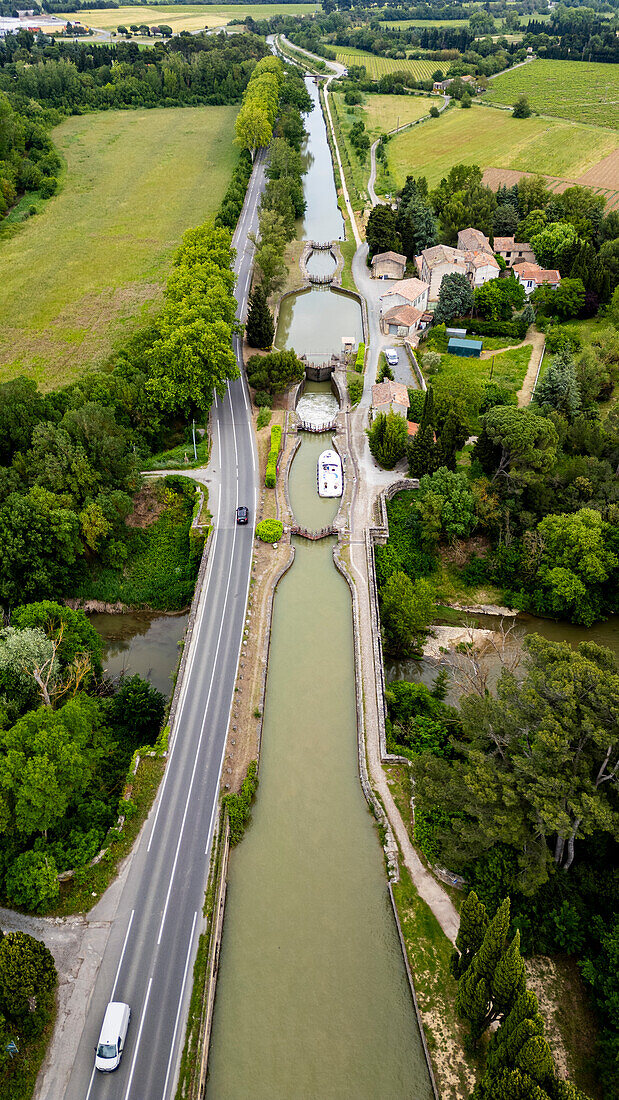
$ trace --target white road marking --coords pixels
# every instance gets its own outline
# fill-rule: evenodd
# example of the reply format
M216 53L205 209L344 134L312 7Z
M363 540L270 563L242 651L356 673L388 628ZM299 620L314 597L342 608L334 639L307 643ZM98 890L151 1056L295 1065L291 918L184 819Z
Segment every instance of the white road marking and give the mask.
M93 1066L88 1088L86 1095L85 1100L89 1100L93 1084L96 1071L95 1067Z
M134 1052L127 1086L123 1100L128 1100L136 1064L138 1051L144 1024L152 983L153 980L151 976L148 985L141 1018Z
M188 970L197 918L197 910L194 914L185 964L174 1028L164 1086L161 1100L165 1100L173 1057L180 1017L185 991Z
M131 912L130 918L125 937L122 950L115 977L114 982L110 996L110 1001L113 1001L125 953L130 932L135 912L134 908Z

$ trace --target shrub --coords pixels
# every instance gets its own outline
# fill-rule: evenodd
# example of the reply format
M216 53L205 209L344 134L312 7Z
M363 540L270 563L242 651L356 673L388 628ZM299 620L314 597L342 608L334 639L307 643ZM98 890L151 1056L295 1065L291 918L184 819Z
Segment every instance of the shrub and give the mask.
M257 761L252 761L249 765L246 778L243 782L239 793L231 793L224 796L223 803L228 813L230 824L230 837L232 845L236 845L242 838L251 817L251 805L258 786Z
M57 181L55 177L44 177L41 182L39 189L40 194L42 198L48 198L55 194L57 187Z
M277 469L277 462L281 445L282 429L280 425L273 425L271 429L271 444L266 466L265 481L266 488L275 488Z
M271 417L271 408L267 406L260 407L260 411L257 420L257 429L259 430L265 427L269 424Z
M356 355L355 362L355 371L363 375L365 366L365 342L360 342Z
M59 886L54 858L41 852L27 851L18 856L11 864L6 875L6 893L10 902L35 911L46 909L59 896Z
M437 118L440 116L440 112L438 108L436 106L432 106L430 109L429 113L432 118Z
M281 539L283 531L283 525L281 521L274 519L265 519L258 524L256 528L256 536L262 541L266 543L274 543Z
M361 378L355 378L350 379L347 386L349 399L352 405L357 405L360 400L363 393L363 382Z
M256 406L260 408L265 407L272 408L273 400L271 395L265 391L258 391L254 397L254 402Z

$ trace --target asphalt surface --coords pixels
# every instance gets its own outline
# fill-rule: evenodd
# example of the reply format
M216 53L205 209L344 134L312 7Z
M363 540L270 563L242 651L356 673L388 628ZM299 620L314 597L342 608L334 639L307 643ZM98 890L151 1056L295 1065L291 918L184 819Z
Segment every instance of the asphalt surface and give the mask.
M174 1094L184 1035L198 937L203 928L202 910L228 725L243 631L251 567L257 487L257 464L247 388L242 377L229 385L225 398L217 400L212 416L213 447L211 508L216 510L215 531L192 638L164 779L133 857L92 995L74 1066L64 1096L69 1100L169 1100ZM128 1002L133 1013L120 1069L109 1075L94 1071L94 1051L106 1005L111 999ZM265 179L261 162L254 173L234 240L238 253L235 268L240 317L245 317L253 251L247 236L257 225L257 205ZM249 525L237 526L234 513L240 503L249 507ZM241 352L240 341L235 337L237 359Z

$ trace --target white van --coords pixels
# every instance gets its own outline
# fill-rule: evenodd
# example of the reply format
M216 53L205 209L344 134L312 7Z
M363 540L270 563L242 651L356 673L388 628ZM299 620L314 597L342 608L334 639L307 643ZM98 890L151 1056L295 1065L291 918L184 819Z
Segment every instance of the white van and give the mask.
M110 1072L118 1068L124 1048L131 1014L129 1006L122 1002L110 1002L107 1006L102 1025L98 1043L96 1048L95 1069L104 1072Z
M397 351L393 348L385 348L384 352L387 362L390 367L397 366L399 362L399 356Z

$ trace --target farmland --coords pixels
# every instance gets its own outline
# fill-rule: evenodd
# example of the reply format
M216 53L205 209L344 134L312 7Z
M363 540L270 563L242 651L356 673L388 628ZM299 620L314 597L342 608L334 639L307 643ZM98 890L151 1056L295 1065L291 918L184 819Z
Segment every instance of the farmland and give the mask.
M428 60L416 60L412 59L400 60L382 57L350 47L344 47L336 46L337 61L347 66L356 65L361 65L365 66L368 76L373 79L378 79L385 74L396 71L401 72L411 72L415 80L430 80L437 66L435 62Z
M431 120L393 138L387 148L389 168L398 186L402 186L408 173L420 173L426 176L431 186L436 185L455 163L477 164L482 168L500 168L542 173L573 180L592 169L617 149L617 138L610 130L544 118L514 119L510 114L475 106L471 110L451 109L439 118Z
M174 32L197 30L225 26L231 19L242 20L250 13L255 19L266 18L279 13L294 15L310 14L319 9L319 5L314 3L268 4L240 4L227 5L216 4L200 5L188 5L180 4L151 6L147 5L86 10L81 13L81 20L86 26L115 32L117 26L134 24L157 25L162 23L171 27ZM76 14L68 14L67 18L74 19Z
M408 96L400 96L371 94L366 97L363 107L355 109L363 119L367 129L371 136L375 137L416 120L428 114L430 107L443 104L441 98L420 95ZM356 118L352 117L350 121L354 122Z
M227 185L237 155L230 139L236 110L233 106L105 112L71 117L54 130L54 142L68 163L62 190L14 237L0 243L0 280L3 290L0 312L0 381L23 373L47 389L63 384L92 367L103 365L119 341L133 330L137 322L148 317L161 298L163 282L183 232L215 211Z
M619 128L619 67L611 64L564 61L551 61L539 60L520 68L502 74L493 79L485 97L489 103L511 104L522 94L527 96L533 109L539 113L615 129Z

